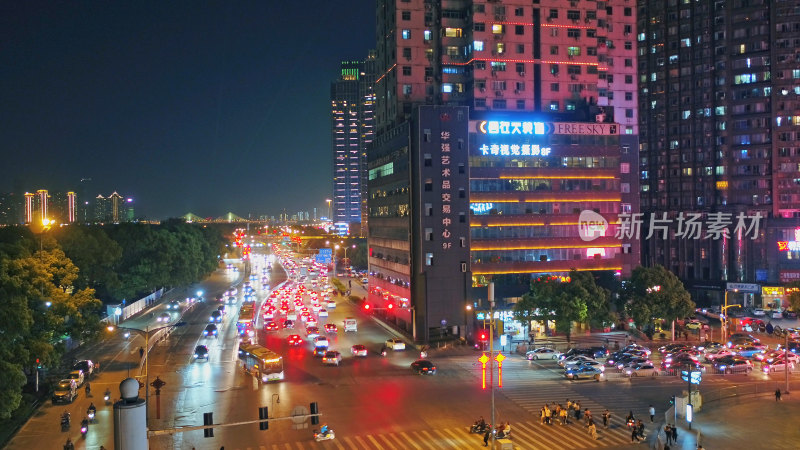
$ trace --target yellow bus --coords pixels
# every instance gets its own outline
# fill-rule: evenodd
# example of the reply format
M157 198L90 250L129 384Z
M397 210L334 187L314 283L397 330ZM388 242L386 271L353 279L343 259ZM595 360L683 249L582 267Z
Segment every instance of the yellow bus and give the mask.
M240 342L238 354L239 358L242 362L245 370L257 378L262 382L278 381L282 381L284 377L283 357L272 351L262 346L255 344L248 344L244 342Z

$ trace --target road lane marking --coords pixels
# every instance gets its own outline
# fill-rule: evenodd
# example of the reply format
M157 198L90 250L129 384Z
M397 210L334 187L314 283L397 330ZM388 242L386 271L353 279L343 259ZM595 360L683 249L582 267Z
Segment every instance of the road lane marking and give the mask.
M365 448L368 449L372 448L371 447L365 443L363 439L359 436L356 436L354 439L361 445Z
M377 435L377 438L381 440L391 449L396 450L396 447L395 447L393 442L386 436L388 435Z
M419 450L422 450L422 446L421 448L415 441L415 439L409 436L404 432L400 432L396 433L399 434L406 441L404 442L400 442L404 444L409 443ZM399 441L401 440L398 437L394 437Z
M449 447L446 447L431 436L431 434L424 430L418 432L425 437L431 445L435 445L441 448L447 449Z
M456 444L457 443L461 442L461 437L455 434L455 433L448 429L441 429L441 431L443 434L447 434L454 438L456 440Z
M376 448L380 450L384 450L383 449L377 441L372 435L368 435L366 436L374 445L375 446L371 448Z

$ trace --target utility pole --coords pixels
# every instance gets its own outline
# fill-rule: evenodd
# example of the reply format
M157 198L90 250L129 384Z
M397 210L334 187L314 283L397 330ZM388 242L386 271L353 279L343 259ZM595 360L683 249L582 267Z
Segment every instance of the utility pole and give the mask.
M493 372L494 374L493 363L494 359L493 348L494 322L495 324L494 313L495 300L494 293L494 283L490 282L488 286L488 300L490 308L489 335L490 351L489 360L490 378L491 400L491 426L497 428L497 425L495 421L495 390ZM492 448L495 448L495 441L496 437L493 431L490 430L491 434Z

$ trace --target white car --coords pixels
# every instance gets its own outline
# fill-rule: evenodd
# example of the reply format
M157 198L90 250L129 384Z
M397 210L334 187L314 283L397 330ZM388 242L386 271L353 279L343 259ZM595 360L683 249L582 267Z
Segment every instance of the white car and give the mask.
M659 375L659 370L651 363L642 363L632 367L626 368L624 372L627 376L631 377L644 376L655 376Z
M406 347L405 342L399 339L395 338L391 339L390 339L385 342L386 347L392 350L397 351L405 350Z
M559 365L566 368L566 367L589 361L595 361L594 359L586 356L581 355L578 355L559 360Z
M318 313L318 316L321 317L328 317L328 311L325 309L320 309Z
M160 323L169 323L171 319L171 315L168 313L162 313L157 317L157 321Z
M329 342L326 336L318 336L314 338L314 343L315 347L327 347L329 346Z
M783 318L783 314L779 311L775 310L773 310L771 314L771 317L774 319L781 319Z
M530 360L549 359L559 359L563 353L550 348L541 347L526 353L526 359Z
M327 307L328 309L332 309L336 308L336 302L332 300L328 300L327 303Z
M757 308L752 310L752 312L754 316L765 316L766 314L766 313L763 309L759 308Z

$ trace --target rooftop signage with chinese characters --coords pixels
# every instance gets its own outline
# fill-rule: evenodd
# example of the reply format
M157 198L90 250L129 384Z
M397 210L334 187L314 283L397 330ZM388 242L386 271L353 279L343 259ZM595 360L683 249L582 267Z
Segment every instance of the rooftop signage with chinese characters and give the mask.
M492 120L488 121L478 121L476 124L476 131L480 134L497 136L508 135L547 135L551 134L562 135L585 135L589 136L608 135L618 135L620 127L616 124L608 123L554 122L519 121L509 121Z

